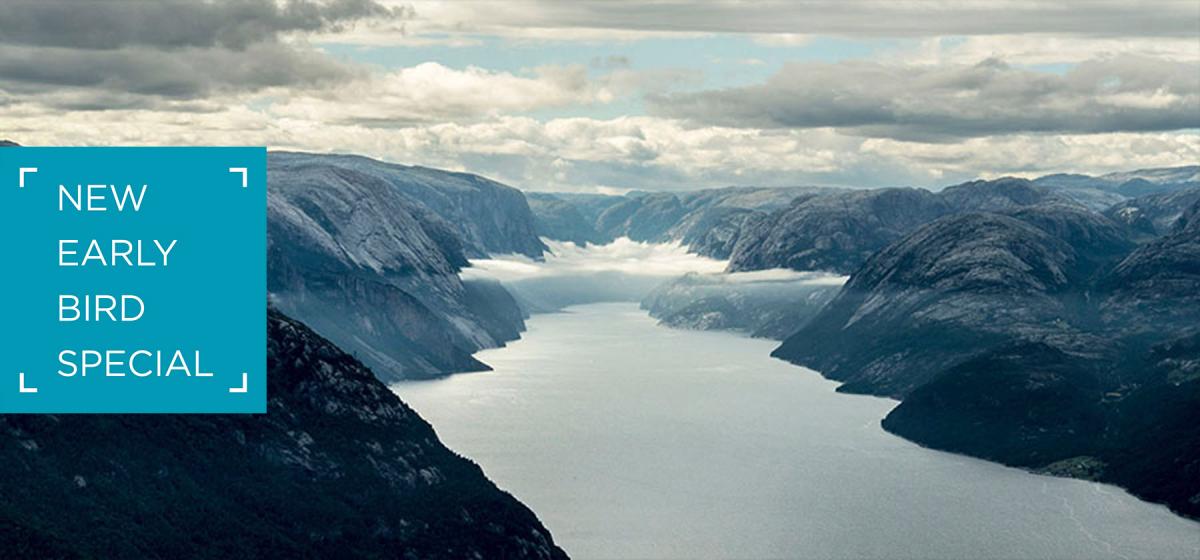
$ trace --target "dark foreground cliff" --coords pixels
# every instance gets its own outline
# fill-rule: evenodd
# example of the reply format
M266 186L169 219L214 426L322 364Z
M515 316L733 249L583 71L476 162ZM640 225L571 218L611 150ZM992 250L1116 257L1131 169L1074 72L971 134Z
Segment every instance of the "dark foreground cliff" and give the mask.
M0 558L565 558L533 513L485 478L479 467L443 446L432 429L358 362L299 323L271 311L268 336L269 402L266 415L46 415L0 416Z

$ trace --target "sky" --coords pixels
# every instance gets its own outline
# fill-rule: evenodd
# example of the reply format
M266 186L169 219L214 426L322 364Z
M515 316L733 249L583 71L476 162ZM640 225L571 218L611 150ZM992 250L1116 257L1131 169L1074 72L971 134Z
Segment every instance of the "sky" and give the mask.
M406 2L386 0L238 0L199 2L8 0L0 3L0 136L27 145L263 145L276 149L363 154L389 161L474 172L526 190L618 193L633 189L678 190L734 185L943 186L979 177L1075 172L1088 174L1200 163L1200 2L874 1L548 2Z

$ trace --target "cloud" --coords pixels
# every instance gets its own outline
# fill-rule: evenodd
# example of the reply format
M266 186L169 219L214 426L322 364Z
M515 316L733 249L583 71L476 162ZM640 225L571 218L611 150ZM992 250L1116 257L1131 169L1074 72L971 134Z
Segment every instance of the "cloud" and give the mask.
M943 186L982 176L1012 175L1031 176L1057 172L1101 173L1139 168L1190 165L1200 161L1200 134L1189 132L1075 134L1019 134L965 139L956 143L859 137L832 129L751 129L707 126L691 127L675 120L652 117L538 119L512 116L484 117L465 123L441 122L382 127L360 122L331 123L319 112L281 117L236 101L171 102L170 109L135 107L74 114L71 118L31 97L0 95L1 136L31 145L212 145L235 143L296 150L358 153L390 161L474 172L523 189L548 191L623 192L631 189L674 190L733 185ZM78 100L55 98L55 104Z
M733 33L780 36L783 43L800 34L857 37L924 37L938 35L984 36L1017 33L1031 33L1104 37L1165 37L1194 38L1200 4L1167 0L1152 2L1098 2L1079 4L1045 1L1012 2L999 0L898 2L887 0L848 2L833 0L762 0L752 3L718 0L700 3L677 0L619 4L603 0L560 2L548 0L509 0L502 11L476 2L414 2L413 33L468 33L573 41L616 40L666 34Z
M334 0L323 2L304 0L289 0L283 3L272 0L240 0L205 2L170 1L158 2L63 0L9 0L0 4L0 43L19 45L97 50L106 50L130 47L153 47L170 49L219 47L239 50L256 43L272 40L285 33L341 30L355 22L374 18L387 19L408 16L408 11L402 7L389 8L373 0Z
M835 63L790 63L762 85L715 90L653 95L649 99L652 114L685 119L698 124L752 128L834 128L862 136L933 140L1028 132L1041 133L1087 133L1176 130L1200 127L1200 63L1170 61L1133 56L1125 56L1082 62L1062 75L1015 68L993 58L974 65L951 64L931 66L854 61Z
M51 95L43 101L52 100L67 88L74 88L82 104L59 104L60 108L77 109L89 106L100 108L128 107L133 104L160 106L161 99L198 99L229 92L251 92L273 87L292 86L310 87L344 82L362 73L315 51L294 48L277 43L258 43L239 50L190 48L168 51L127 48L108 50L84 50L60 48L37 48L13 46L0 48L0 88L16 93L31 95ZM125 102L105 105L116 98L112 94L127 94Z
M19 0L0 4L0 90L15 95L70 99L56 107L64 109L92 108L169 107L164 101L199 100L218 95L285 87L306 88L351 80L363 74L366 69L335 59L307 45L296 35L321 31L345 30L359 21L390 20L407 16L403 10L386 7L372 0L291 0L281 3L270 0L237 0L210 2L167 2Z
M328 88L296 92L271 104L270 113L281 118L304 118L334 124L361 124L374 127L393 128L420 123L475 120L479 117L547 108L598 103L611 99L611 94L588 79L587 68L580 65L566 66L545 66L532 69L524 75L493 71L471 66L461 70L453 69L434 62L428 62L412 67L380 72Z

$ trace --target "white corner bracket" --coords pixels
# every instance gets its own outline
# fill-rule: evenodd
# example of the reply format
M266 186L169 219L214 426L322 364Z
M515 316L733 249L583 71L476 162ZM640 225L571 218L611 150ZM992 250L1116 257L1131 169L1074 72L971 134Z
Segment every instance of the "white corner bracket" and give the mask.
M248 393L248 375L245 371L242 374L242 383L240 387L232 387L228 389L229 393Z
M26 174L37 173L39 168L31 167L20 167L19 170L19 188L25 188L25 182Z
M241 182L242 188L247 188L248 184L248 172L247 168L243 167L230 167L229 170L230 173L241 173Z
M37 393L39 389L32 387L27 387L25 383L25 373L20 371L19 376L19 393Z

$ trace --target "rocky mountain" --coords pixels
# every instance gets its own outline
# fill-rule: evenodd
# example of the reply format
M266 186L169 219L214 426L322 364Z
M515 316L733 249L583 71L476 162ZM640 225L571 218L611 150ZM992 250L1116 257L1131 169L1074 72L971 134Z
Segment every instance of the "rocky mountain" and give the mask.
M1200 187L1200 166L1192 166L1146 169L1124 172L1117 172L1099 176L1093 176L1078 174L1057 174L1044 176L1034 180L1035 184L1053 189L1095 210L1100 211L1131 198Z
M654 192L633 192L623 196L580 195L539 193L530 195L540 228L541 234L552 239L580 242L606 243L620 237L646 242L682 241L694 252L716 258L727 258L735 243L743 221L750 216L784 207L795 197L828 189L799 187L784 188L729 187L676 193ZM581 217L583 222L574 221Z
M1084 293L1075 287L1094 269L1073 246L1018 218L992 213L973 213L946 217L927 225L871 257L850 279L835 300L809 324L784 342L773 355L817 369L827 376L845 382L842 390L902 397L947 368L1012 337L1035 341L1053 341L1065 347L1084 348L1088 342L1072 309ZM1092 237L1103 243L1111 240L1097 231Z
M477 175L389 163L354 155L316 154L281 152L271 152L270 157L270 173L288 173L290 178L306 169L323 168L357 173L385 184L394 196L408 198L451 224L461 240L465 254L470 258L483 257L493 254L514 253L540 259L546 248L536 235L533 215L523 194L518 190ZM269 175L272 186L283 187L287 186Z
M921 226L948 214L977 211L1000 211L1053 201L1069 204L1063 197L1022 179L1004 178L991 181L975 181L949 187L937 194L923 189L899 188L841 191L817 194L796 199L788 208L747 221L731 254L729 268L732 272L774 268L790 268L796 270L822 270L848 274L864 263L872 254Z
M272 310L268 324L268 412L263 415L0 415L0 456L8 475L0 478L0 548L15 557L40 558L503 558L566 558L533 513L485 478L479 467L444 447L430 426L386 388L363 365L299 323Z
M788 268L796 270L822 270L845 273L857 267L871 254L908 232L949 212L947 205L935 194L922 189L875 189L809 195L795 200L787 207L770 214L753 218L744 225L730 256L729 271L745 271L775 268Z
M1193 188L1147 195L1126 200L1106 209L1104 213L1112 219L1124 225L1133 237L1143 241L1153 239L1171 232L1176 223L1186 210L1200 200L1200 185Z
M1118 264L1112 272L1101 282L1101 293L1104 297L1100 306L1101 315L1106 323L1127 333L1152 334L1197 328L1200 315L1200 217L1200 200L1177 220L1172 233L1139 247Z
M1139 246L1129 239L1125 228L1109 218L1076 205L1053 203L1021 207L1006 211L947 216L921 228L869 258L828 306L776 350L775 355L811 367L846 384L839 390L896 396L904 400L885 420L884 428L927 446L964 453L1053 474L1086 477L1121 484L1140 496L1165 503L1185 515L1200 516L1200 458L1195 450L1200 391L1200 347L1195 319L1200 313L1200 203L1185 212L1169 235Z
M384 379L423 377L451 372L487 369L470 355L481 348L500 346L523 330L523 320L515 302L502 289L463 282L457 274L469 258L494 252L515 253L540 258L545 247L535 234L533 216L520 192L476 176L395 165L353 156L270 153L268 160L268 244L269 292L274 306L306 323L367 363Z
M572 242L578 245L593 244L602 244L610 240L595 229L595 216L588 218L584 215L580 205L564 199L559 195L540 193L527 193L526 196L530 207L535 217L535 228L539 236L555 240Z

